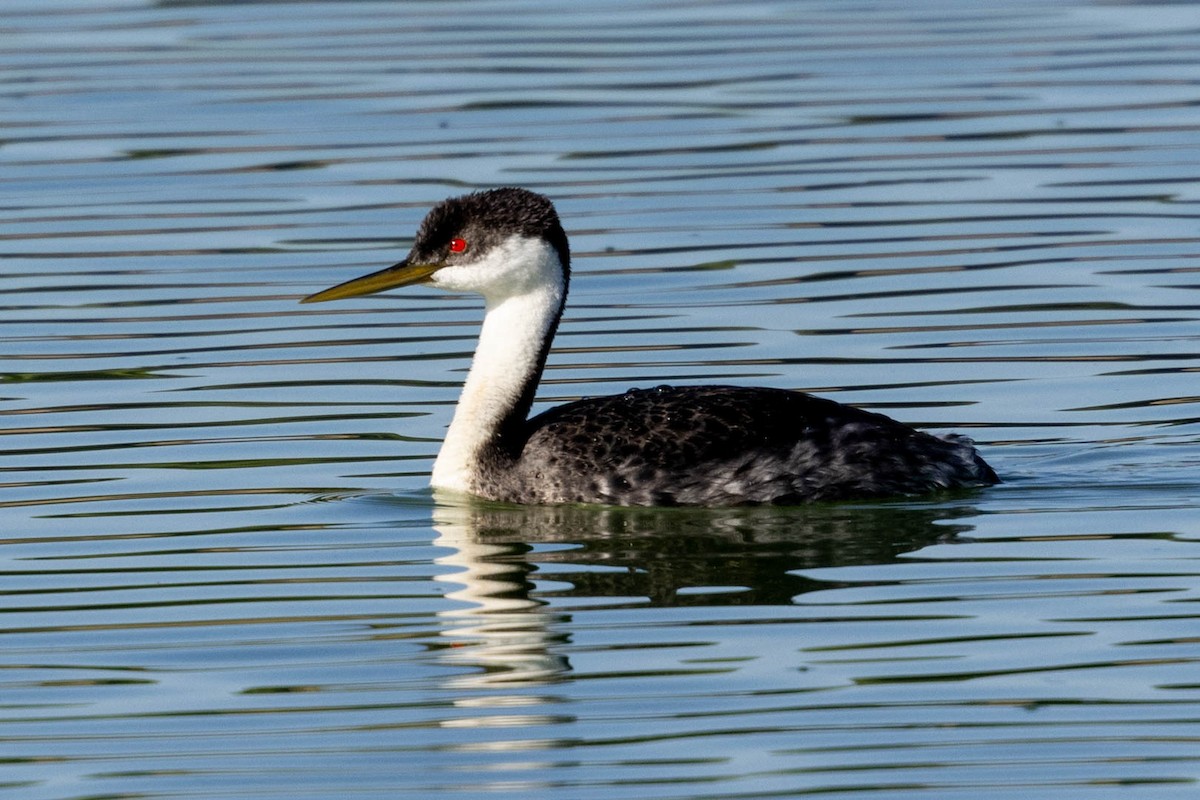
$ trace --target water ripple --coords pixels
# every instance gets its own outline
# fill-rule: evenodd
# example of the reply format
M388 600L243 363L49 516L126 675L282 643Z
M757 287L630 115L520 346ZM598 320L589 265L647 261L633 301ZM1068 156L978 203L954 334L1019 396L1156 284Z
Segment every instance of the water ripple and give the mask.
M1196 687L1197 395L1197 25L1188 4L1082 3L803 5L605 1L594 7L465 0L428 4L55 2L8 8L0 51L0 312L0 596L3 787L31 800L109 796L731 798L833 794L846 798L1190 797L1198 780ZM415 288L328 308L296 305L307 293L398 260L426 208L447 195L505 183L552 193L571 235L576 275L538 406L669 381L769 384L819 392L932 429L970 432L1007 480L989 492L806 509L667 510L499 507L432 495L425 483L473 346L480 304Z

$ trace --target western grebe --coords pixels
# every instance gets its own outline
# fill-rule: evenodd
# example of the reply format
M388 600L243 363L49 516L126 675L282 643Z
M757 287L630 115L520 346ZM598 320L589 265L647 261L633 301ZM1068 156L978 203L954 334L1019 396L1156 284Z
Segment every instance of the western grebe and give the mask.
M569 241L548 198L521 188L500 188L448 199L433 207L421 224L409 255L398 264L306 297L302 302L318 302L368 294L417 283L484 296L486 309L477 348L452 421L432 471L431 485L495 500L531 504L590 503L621 505L677 505L796 504L814 501L907 495L997 483L998 478L965 437L935 437L883 416L792 390L728 386L663 386L571 402L527 419L565 303L569 281Z

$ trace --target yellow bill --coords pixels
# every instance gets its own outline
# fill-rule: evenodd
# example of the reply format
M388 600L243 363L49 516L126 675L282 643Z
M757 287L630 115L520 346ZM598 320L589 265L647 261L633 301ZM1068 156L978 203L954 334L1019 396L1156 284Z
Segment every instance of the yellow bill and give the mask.
M406 260L388 268L353 279L303 298L300 303L315 303L373 294L390 289L423 282L444 265L440 264L413 264Z

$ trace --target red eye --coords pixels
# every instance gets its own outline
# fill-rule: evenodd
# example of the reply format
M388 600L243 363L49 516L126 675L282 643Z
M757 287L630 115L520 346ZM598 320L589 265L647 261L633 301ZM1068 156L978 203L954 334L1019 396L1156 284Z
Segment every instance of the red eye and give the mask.
M453 253L461 253L466 251L468 246L466 240L462 238L452 238L449 244L449 250Z

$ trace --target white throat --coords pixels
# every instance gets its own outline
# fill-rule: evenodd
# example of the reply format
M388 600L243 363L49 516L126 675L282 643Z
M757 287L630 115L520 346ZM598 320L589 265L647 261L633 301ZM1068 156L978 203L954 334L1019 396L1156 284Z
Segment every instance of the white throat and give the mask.
M431 486L465 492L474 492L480 475L482 450L498 435L501 424L519 401L529 381L537 379L542 346L563 306L565 291L562 266L553 247L540 239L514 238L493 249L484 259L473 264L443 268L433 276L433 284L454 291L473 291L485 295L486 311L474 357L451 423L433 468Z

